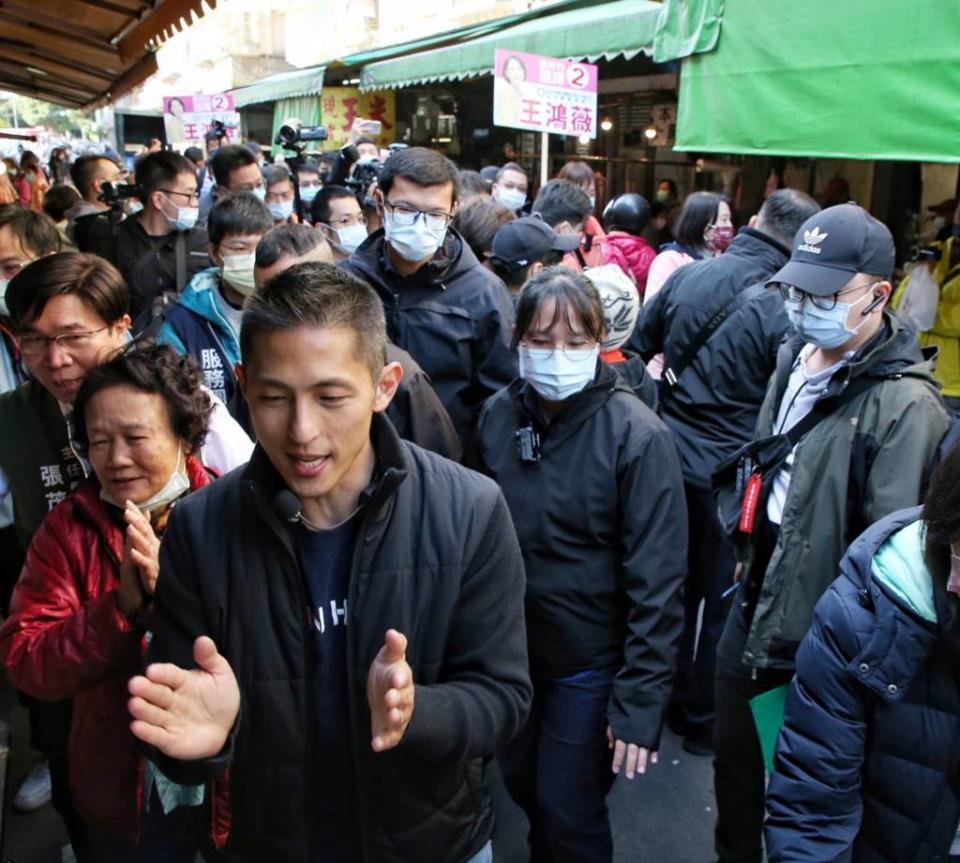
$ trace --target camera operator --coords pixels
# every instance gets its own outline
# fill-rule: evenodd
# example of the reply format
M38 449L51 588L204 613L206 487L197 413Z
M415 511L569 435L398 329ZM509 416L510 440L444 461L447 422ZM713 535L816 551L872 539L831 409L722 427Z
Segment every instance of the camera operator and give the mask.
M183 156L169 151L160 151L141 158L136 165L136 183L144 209L137 215L126 219L117 226L112 259L128 284L131 297L130 311L136 322L140 320L157 296L170 292L179 293L195 273L211 265L207 250L207 235L205 230L197 227L197 180L193 164Z
M199 222L204 225L214 202L229 193L249 192L263 202L266 196L266 188L263 177L255 155L245 145L227 145L219 148L210 159L210 166L215 182L209 193L200 199Z
M359 136L354 142L358 155L358 162L353 166L374 160L379 161L380 155L380 150L378 145L372 138L365 136Z
M66 214L68 220L67 235L80 251L94 253L109 257L109 249L96 248L92 244L94 235L100 233L95 229L98 222L103 222L109 213L110 205L102 201L103 183L117 184L120 180L121 170L117 164L105 156L97 154L81 155L70 167L71 180L81 198ZM102 232L108 237L108 232Z
M339 263L351 256L368 237L366 218L354 193L345 187L329 185L321 189L311 204L311 219L314 226L324 236L331 248L335 263Z

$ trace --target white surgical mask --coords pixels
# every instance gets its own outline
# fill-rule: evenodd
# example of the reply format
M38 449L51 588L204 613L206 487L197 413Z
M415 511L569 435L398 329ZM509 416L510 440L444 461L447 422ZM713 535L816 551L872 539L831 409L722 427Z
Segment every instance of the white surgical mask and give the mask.
M508 188L498 188L497 193L497 201L516 213L526 204L527 197L526 193L518 189Z
M286 221L292 215L293 209L293 201L281 201L267 204L271 214L275 220Z
M265 201L266 195L266 186L257 186L252 191L253 195L260 201Z
M0 279L0 315L9 316L9 312L6 300L6 293L10 280L4 279Z
M582 351L584 359L570 360L563 350L540 349L519 345L519 374L545 399L552 401L564 401L584 389L594 380L599 352L599 345L594 345L591 349Z
M442 229L432 230L426 224L425 219L422 214L412 226L400 226L396 224L395 214L388 210L384 214L384 226L386 240L403 259L409 262L417 262L433 256L440 247L446 234L446 225Z
M255 289L254 271L255 267L255 253L248 254L224 256L224 263L222 271L224 281L244 296L249 296Z
M591 210L595 208L596 203L596 199L595 195L590 195L589 198Z
M337 236L337 244L344 252L352 254L367 238L367 230L365 225L358 223L341 229L334 229Z
M178 499L190 489L190 482L186 472L185 460L181 471L182 445L178 443L178 453L176 466L170 478L162 488L148 499L136 505L143 512L150 512L164 508ZM105 489L101 487L100 498L108 503L123 509L126 504L112 498Z
M195 227L199 216L199 207L177 207L177 216L174 218L165 215L171 228L175 231L188 231Z

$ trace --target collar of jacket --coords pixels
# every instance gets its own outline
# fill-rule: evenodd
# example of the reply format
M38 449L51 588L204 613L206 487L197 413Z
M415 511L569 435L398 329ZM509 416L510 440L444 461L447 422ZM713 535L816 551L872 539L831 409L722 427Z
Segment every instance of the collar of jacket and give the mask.
M508 391L523 413L538 426L541 432L549 432L552 437L565 436L577 429L606 403L615 392L620 391L628 393L635 398L633 391L624 383L613 367L599 360L597 371L593 382L580 392L570 397L565 408L551 420L546 417L540 405L539 397L535 389L523 378L517 378L510 384Z
M744 252L753 256L758 252L776 252L784 264L791 255L791 250L771 236L751 227L744 227L737 234L724 254L732 252Z
M377 283L385 285L395 284L401 287L414 287L435 288L445 290L449 281L479 263L469 246L455 229L449 227L443 245L433 258L414 273L405 277L397 273L391 265L386 247L385 233L382 228L367 238L350 261Z
M872 526L851 545L841 563L840 570L858 589L857 601L873 611L873 624L860 651L846 667L850 674L887 702L896 702L902 699L911 682L922 670L935 649L938 638L937 627L907 610L873 578L871 568L873 559L889 537L921 516L922 507L915 507L893 513Z
M361 504L372 508L374 520L379 520L385 513L387 505L410 471L409 457L399 436L387 417L381 413L374 413L371 427L371 437L377 465L372 481L361 495ZM249 462L243 470L242 481L252 486L261 500L266 504L268 510L273 511L272 503L276 495L288 489L281 477L259 444L257 444Z

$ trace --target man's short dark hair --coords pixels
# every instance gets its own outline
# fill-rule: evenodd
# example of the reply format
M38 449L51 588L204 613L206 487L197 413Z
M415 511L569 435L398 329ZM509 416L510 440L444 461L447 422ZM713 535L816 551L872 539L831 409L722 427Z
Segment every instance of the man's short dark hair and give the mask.
M246 148L257 158L262 157L262 147L258 142L254 141L246 141L242 146Z
M90 192L94 182L101 169L100 162L114 163L105 156L100 154L86 154L77 158L70 167L70 174L71 180L81 196L85 198Z
M174 434L189 445L192 453L198 453L206 437L213 408L211 399L203 387L203 379L193 357L189 355L180 355L167 345L152 344L121 352L114 358L90 370L85 376L74 403L72 418L75 442L79 451L85 454L89 447L86 425L85 411L91 399L100 391L114 386L127 386L143 392L159 395L164 401Z
M321 232L308 225L283 223L271 229L262 237L257 246L255 266L259 268L271 267L284 257L289 256L301 258L327 242Z
M266 187L285 181L292 183L292 179L288 168L284 165L268 165L264 167L263 172L264 182Z
M479 172L471 170L460 170L458 178L458 183L461 194L470 193L474 195L484 195L489 196L491 192L491 184L484 179Z
M219 245L227 236L234 235L245 236L266 234L275 224L269 208L252 193L236 193L217 200L210 212L207 225L208 239L215 245Z
M60 222L64 218L67 211L82 198L73 186L59 185L53 187L47 191L44 197L43 206L44 213L56 222Z
M225 189L229 188L230 175L234 170L257 164L257 160L253 154L247 147L240 145L228 145L219 148L210 160L211 169L217 184Z
M109 262L95 255L67 252L42 257L22 269L10 282L6 294L6 300L15 331L22 331L41 315L47 303L56 296L73 295L84 301L107 325L113 325L128 312L130 298L128 288L120 272Z
M541 188L532 206L532 213L537 214L552 228L565 221L574 226L582 223L593 210L589 197L583 189L569 180L553 179Z
M677 242L692 247L703 247L705 242L704 235L707 228L717 221L720 206L725 200L722 196L711 192L699 191L688 195L683 203L681 211L672 227L673 234Z
M775 191L769 195L759 211L756 228L790 248L797 233L803 223L821 210L820 205L808 195L795 189L786 188Z
M183 156L171 151L158 151L144 156L137 161L135 171L136 183L140 190L141 200L145 201L154 191L168 187L175 182L180 175L187 174L196 178L196 166Z
M204 162L204 155L202 149L196 146L190 146L185 149L183 154L187 159L196 164Z
M61 251L61 237L56 225L48 215L35 212L16 203L0 205L0 228L9 226L24 252L35 258L43 257Z
M310 207L311 219L314 224L319 223L328 224L332 214L331 203L336 200L351 198L356 199L356 194L344 186L334 185L327 185L319 190Z
M305 262L293 266L281 272L252 294L245 303L240 334L241 362L248 365L255 352L254 340L257 334L305 327L316 328L345 327L354 333L357 352L376 380L386 363L387 334L382 301L369 285L333 265L316 262Z
M394 151L387 159L380 170L379 179L379 186L384 196L388 195L396 178L401 177L423 187L438 186L452 183L453 202L458 198L458 170L455 164L437 151L422 147L411 147Z
M496 181L498 182L501 180L504 173L509 171L521 173L526 179L527 175L524 169L516 162L508 162L499 168L496 175Z
M314 159L308 158L297 167L297 175L304 173L320 174L320 169L318 163Z

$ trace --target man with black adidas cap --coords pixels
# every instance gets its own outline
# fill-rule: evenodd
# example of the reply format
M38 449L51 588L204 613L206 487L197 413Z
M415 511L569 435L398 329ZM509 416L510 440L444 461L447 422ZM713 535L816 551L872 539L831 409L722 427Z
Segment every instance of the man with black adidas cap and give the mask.
M579 237L574 234L558 234L538 216L529 216L509 222L498 230L493 240L490 263L497 275L503 280L515 302L524 284L546 267L559 264L565 254L579 247Z
M749 700L789 682L793 674L795 653L812 620L814 606L833 580L847 545L870 524L893 511L918 504L939 443L948 428L947 414L932 375L934 363L923 355L912 334L888 309L895 255L893 239L887 228L857 205L846 204L827 209L805 221L795 239L790 260L767 284L779 287L796 334L784 341L758 421L757 438L728 463L727 475L740 476L720 489L720 502L730 528L736 527L740 582L717 653L716 718L714 732L717 807L716 849L722 863L761 863L764 804L764 764Z

